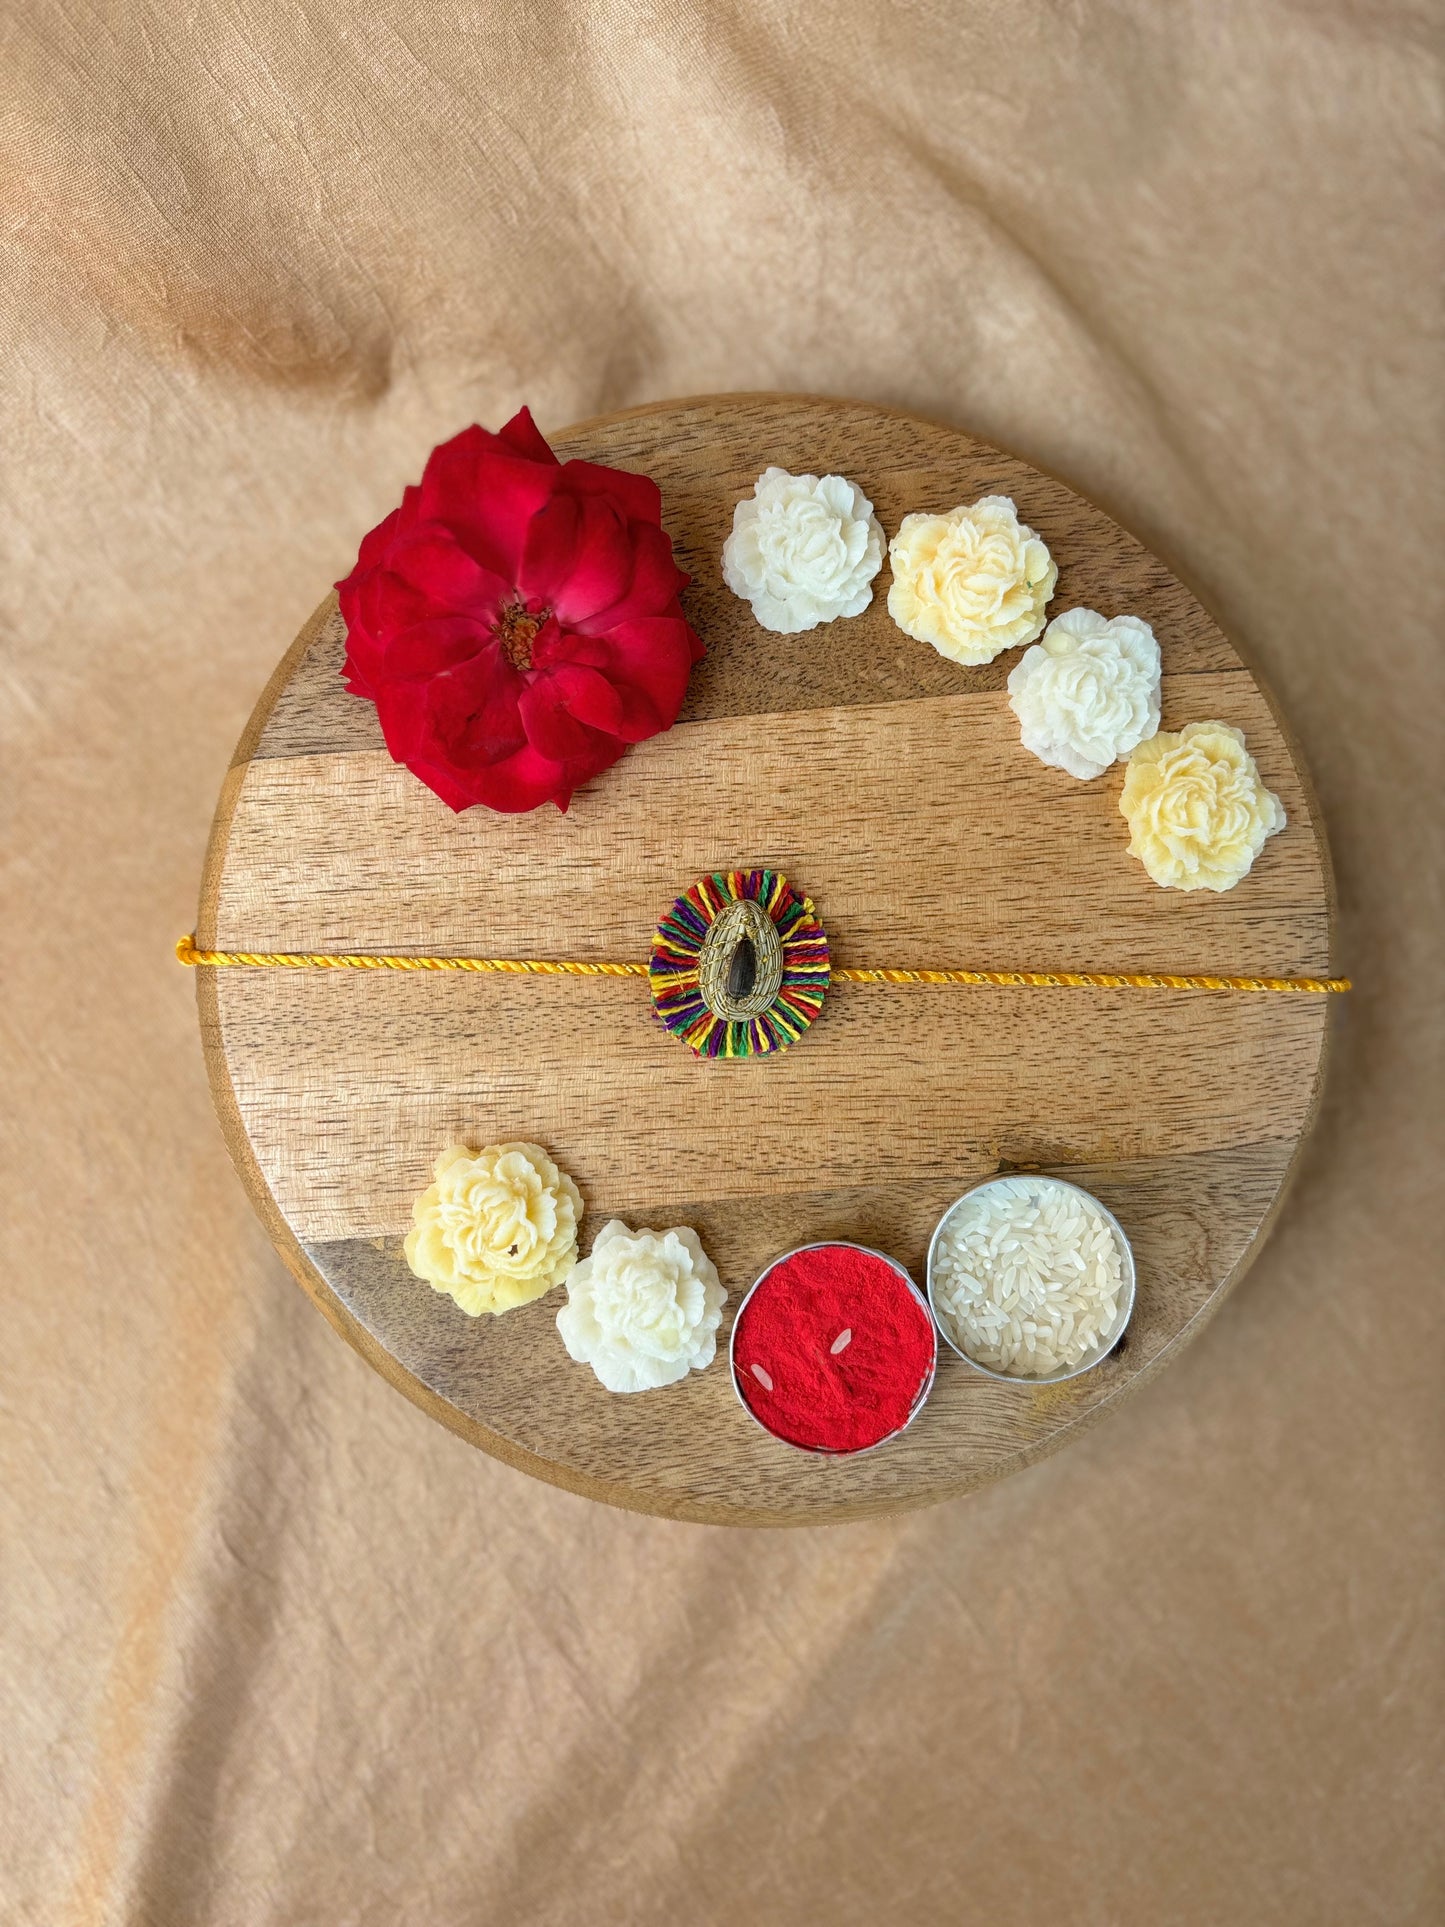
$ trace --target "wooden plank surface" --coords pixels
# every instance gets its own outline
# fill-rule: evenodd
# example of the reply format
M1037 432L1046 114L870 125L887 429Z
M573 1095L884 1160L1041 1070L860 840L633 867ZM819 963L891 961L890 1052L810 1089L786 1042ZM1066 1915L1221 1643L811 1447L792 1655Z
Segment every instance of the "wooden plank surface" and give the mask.
M1314 1109L1327 1017L1325 999L1168 993L837 986L806 1039L779 1060L702 1064L652 1022L641 982L229 971L199 975L212 1082L237 1162L281 1245L324 1310L397 1385L478 1443L546 1477L644 1510L745 1522L811 1522L940 1498L1027 1461L1139 1379L1194 1329L1250 1256ZM681 723L579 793L568 813L454 815L385 754L372 709L340 686L341 618L326 602L258 706L222 795L197 928L203 946L642 958L661 909L703 870L774 863L816 899L838 964L1320 973L1331 967L1328 867L1298 761L1256 681L1189 592L1101 512L1053 480L954 431L861 405L751 396L640 410L554 438L559 450L653 473L681 561L696 577L685 603L708 648ZM608 1216L697 1226L736 1303L770 1255L813 1236L853 1236L894 1252L920 1276L928 1233L945 1205L976 1177L1008 1165L1058 1169L1097 1190L1135 1239L1141 1289L1128 1346L1096 1372L1063 1388L996 1387L945 1354L927 1413L904 1439L865 1459L827 1464L769 1441L736 1406L723 1362L679 1388L617 1400L565 1356L553 1322L560 1293L498 1320L471 1321L408 1274L399 1251L411 1201L445 1143L535 1136L577 1177L588 1206L584 1245ZM1158 891L1128 854L1117 770L1081 785L1024 753L1002 687L1018 653L968 671L903 636L886 617L886 566L866 615L797 638L768 636L720 582L719 555L735 501L768 463L851 475L871 495L890 534L906 511L1007 491L1060 563L1052 614L1080 604L1151 619L1165 655L1164 727L1215 717L1239 724L1290 818L1243 884L1223 897Z

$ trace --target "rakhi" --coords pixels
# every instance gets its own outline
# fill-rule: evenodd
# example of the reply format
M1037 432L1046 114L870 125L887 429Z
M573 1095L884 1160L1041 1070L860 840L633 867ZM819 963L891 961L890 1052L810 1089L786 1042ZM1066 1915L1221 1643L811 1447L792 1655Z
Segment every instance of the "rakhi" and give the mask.
M665 1027L702 1057L737 1058L778 1052L797 1040L817 1016L832 985L942 985L1331 994L1352 989L1348 978L1226 976L1207 974L837 967L831 964L826 933L811 900L797 893L778 870L715 872L701 878L674 901L657 926L647 963L361 953L264 953L197 949L193 935L180 938L175 950L180 963L194 967L450 971L549 976L648 978L655 1013Z

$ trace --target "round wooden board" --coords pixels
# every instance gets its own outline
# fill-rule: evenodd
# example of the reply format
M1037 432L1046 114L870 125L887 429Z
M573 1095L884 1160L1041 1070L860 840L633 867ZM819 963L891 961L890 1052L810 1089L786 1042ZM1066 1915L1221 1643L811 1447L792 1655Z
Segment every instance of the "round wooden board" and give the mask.
M644 981L200 969L197 990L212 1085L234 1157L281 1250L333 1324L415 1402L486 1451L568 1488L640 1510L709 1522L813 1524L928 1503L992 1480L1055 1447L1179 1349L1238 1277L1271 1218L1317 1100L1329 1002L1321 996L837 986L810 1033L780 1058L701 1062L652 1020ZM739 395L665 404L587 423L554 438L556 450L655 476L708 658L695 670L682 720L578 794L569 812L454 814L385 753L373 708L340 684L344 628L330 596L283 660L242 739L217 812L197 927L202 947L644 959L657 917L674 895L712 868L775 865L815 900L839 964L1324 975L1332 963L1328 861L1306 780L1264 692L1194 597L1126 532L1060 482L962 433L886 409L812 398ZM1004 493L1048 543L1060 569L1051 614L1080 605L1149 619L1164 651L1163 727L1216 717L1240 726L1290 819L1240 886L1224 896L1159 891L1128 853L1118 768L1087 784L1043 767L1020 747L1004 684L1018 653L966 670L903 635L886 615L887 563L866 614L795 637L767 634L720 581L720 553L735 503L770 464L857 479L890 534L906 512ZM1055 1169L1111 1206L1135 1243L1138 1306L1124 1347L1090 1375L1051 1389L992 1384L944 1350L932 1399L909 1433L871 1456L827 1461L770 1441L737 1405L725 1361L730 1314L765 1261L789 1245L839 1235L895 1253L921 1281L927 1239L944 1206L984 1173ZM444 1145L538 1139L580 1183L587 1206L583 1246L606 1220L696 1226L731 1292L715 1366L661 1392L615 1398L565 1355L554 1321L560 1293L496 1319L471 1320L409 1273L400 1252L411 1203Z

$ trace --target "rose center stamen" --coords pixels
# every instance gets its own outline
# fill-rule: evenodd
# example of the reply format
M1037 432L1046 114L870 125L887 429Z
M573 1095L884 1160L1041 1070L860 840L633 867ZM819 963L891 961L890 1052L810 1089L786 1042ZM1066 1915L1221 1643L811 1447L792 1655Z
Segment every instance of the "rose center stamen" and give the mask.
M536 636L550 618L551 610L531 612L519 601L504 606L500 612L494 631L509 662L518 671L530 670L533 662L532 650Z

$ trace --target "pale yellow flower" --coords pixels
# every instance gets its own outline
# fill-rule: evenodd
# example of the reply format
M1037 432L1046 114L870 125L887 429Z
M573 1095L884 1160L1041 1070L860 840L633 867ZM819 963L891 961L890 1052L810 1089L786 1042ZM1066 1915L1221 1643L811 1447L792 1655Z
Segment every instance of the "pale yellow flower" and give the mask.
M413 1226L405 1241L405 1258L416 1275L448 1295L470 1316L501 1312L532 1301L566 1278L577 1260L577 1227L584 1207L577 1188L540 1146L525 1142L509 1142L474 1152L463 1146L451 1146L436 1160L433 1183L413 1205Z
M944 514L913 513L905 517L889 548L893 579L888 598L889 615L909 635L931 644L943 655L967 666L986 663L1008 648L1034 641L1044 627L1045 609L1057 581L1057 569L1044 542L1019 521L1011 498L990 495L969 507L959 506Z
M1138 858L1154 881L1167 889L1225 891L1246 875L1267 838L1285 827L1285 813L1278 797L1265 787L1241 731L1220 721L1191 724L1178 733L1161 732L1135 749L1129 758L1119 808L1131 826L1130 853Z

